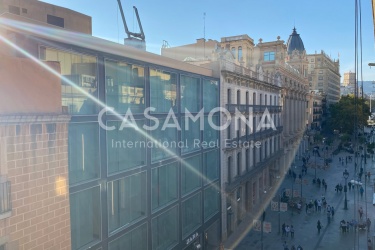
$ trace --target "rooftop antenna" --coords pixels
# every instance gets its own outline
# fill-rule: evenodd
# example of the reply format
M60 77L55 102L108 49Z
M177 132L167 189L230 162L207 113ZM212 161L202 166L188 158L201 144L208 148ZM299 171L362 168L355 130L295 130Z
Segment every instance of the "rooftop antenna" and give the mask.
M127 25L121 2L121 0L117 0L121 15L124 26L125 31L128 37L124 39L124 44L129 45L136 48L144 50L146 50L145 40L145 36L143 30L139 16L137 8L133 6L137 19L140 30L140 33L130 32Z
M205 57L205 18L206 14L204 11L203 15L204 25L204 37L203 35L204 41L204 59Z

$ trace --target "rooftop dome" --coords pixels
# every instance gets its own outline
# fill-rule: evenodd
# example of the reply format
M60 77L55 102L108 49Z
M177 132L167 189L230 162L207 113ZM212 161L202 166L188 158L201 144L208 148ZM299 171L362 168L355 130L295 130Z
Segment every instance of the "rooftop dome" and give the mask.
M293 32L292 33L289 37L287 44L287 50L288 54L292 54L292 51L296 50L300 52L303 52L305 49L302 40L300 36L296 31L296 28L293 28Z

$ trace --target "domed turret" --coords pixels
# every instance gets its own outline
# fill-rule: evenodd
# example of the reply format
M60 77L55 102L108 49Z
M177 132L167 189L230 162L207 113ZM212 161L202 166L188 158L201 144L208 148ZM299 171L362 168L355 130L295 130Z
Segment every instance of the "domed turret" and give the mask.
M300 36L296 31L296 29L294 26L292 34L289 37L287 44L287 52L288 54L292 54L293 51L296 50L300 52L306 51L305 50L304 45Z

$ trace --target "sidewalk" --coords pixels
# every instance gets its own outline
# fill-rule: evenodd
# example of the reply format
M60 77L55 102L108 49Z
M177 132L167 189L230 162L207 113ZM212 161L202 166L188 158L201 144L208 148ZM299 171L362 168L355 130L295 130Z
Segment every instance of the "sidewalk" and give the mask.
M353 190L347 192L348 206L348 210L344 210L344 192L340 193L336 193L334 189L337 183L346 184L343 176L343 172L346 168L350 174L348 180L354 179L354 156L352 163L342 165L339 161L339 157L345 157L351 154L342 152L332 158L332 162L327 170L317 169L317 178L325 179L327 183L327 192L325 193L322 184L320 188L315 184L311 184L315 174L315 169L308 168L307 175L303 177L308 179L308 185L302 185L302 195L307 201L311 200L320 199L322 194L326 197L327 203L335 208L335 214L329 225L327 222L327 217L325 212L314 212L306 214L304 206L300 214L295 211L280 212L280 224L293 225L295 229L295 235L294 239L287 237L283 238L278 233L279 219L278 221L279 212L271 211L269 205L266 211L266 217L265 221L272 223L272 232L268 234L263 233L263 249L283 249L283 242L286 241L289 249L293 243L296 247L300 244L304 250L315 249L338 249L342 250L361 249L367 249L367 234L366 230L353 231L344 234L340 230L340 220L350 221L354 218L358 220L358 208L362 205L364 212L364 218L366 218L366 212L372 223L371 230L369 236L373 239L375 220L374 222L375 215L372 203L373 189L373 180L366 184L366 191L363 198L360 197L358 190ZM261 249L261 233L256 231L250 230L245 237L235 249L238 250L244 250ZM283 181L281 188L292 188L292 182L292 178L287 175ZM367 160L366 171L371 171L374 177L375 171L373 167L373 161ZM318 220L320 220L323 227L319 235L316 226ZM299 174L302 161L297 160L296 165ZM252 224L252 221L246 221L243 226L243 231L248 226ZM301 184L294 184L293 189L301 190ZM310 150L310 161L314 160ZM276 197L280 191L279 189L274 197ZM363 186L365 186L364 180L362 177ZM275 198L274 201L279 200Z

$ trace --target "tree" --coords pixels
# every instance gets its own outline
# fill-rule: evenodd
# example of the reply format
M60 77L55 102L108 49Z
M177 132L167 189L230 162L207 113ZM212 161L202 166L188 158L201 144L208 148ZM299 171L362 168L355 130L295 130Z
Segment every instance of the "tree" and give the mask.
M357 108L355 102L355 98L352 96L343 96L338 103L332 104L330 107L331 118L328 123L331 130L336 129L340 130L340 133L345 133L352 134L354 130L354 123L357 118L357 124L360 128L367 124L368 116L370 115L369 106L364 102L367 101L359 97L357 100Z

